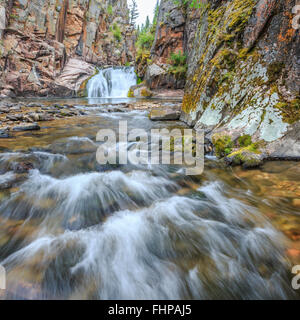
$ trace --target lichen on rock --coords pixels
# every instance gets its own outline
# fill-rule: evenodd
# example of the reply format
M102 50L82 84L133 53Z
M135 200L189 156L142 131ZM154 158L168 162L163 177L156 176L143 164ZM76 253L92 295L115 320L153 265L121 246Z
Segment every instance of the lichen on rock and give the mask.
M296 145L300 143L295 133L300 119L299 100L300 75L299 62L299 38L290 26L290 13L292 9L292 1L286 0L275 1L271 0L234 0L229 2L213 1L208 1L208 6L200 8L200 18L198 22L198 28L190 58L181 119L196 128L208 130L210 139L216 133L221 133L230 136L234 139L241 135L248 134L256 141L262 140L266 142L265 150L270 157L278 153L275 149L278 141L292 141ZM282 152L281 157L300 157L297 153L298 147Z

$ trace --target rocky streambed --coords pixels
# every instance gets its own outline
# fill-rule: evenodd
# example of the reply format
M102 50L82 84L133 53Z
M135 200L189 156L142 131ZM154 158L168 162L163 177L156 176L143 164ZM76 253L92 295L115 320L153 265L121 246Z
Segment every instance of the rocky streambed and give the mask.
M181 121L150 121L147 102L129 106L120 104L111 106L81 105L77 103L74 112L82 111L86 115L58 118L53 121L38 122L42 130L14 132L14 138L0 140L0 262L7 269L7 290L3 299L181 299L228 299L299 298L291 286L292 266L300 263L299 205L300 191L299 187L300 168L297 162L269 162L252 171L229 167L211 157L206 157L204 175L191 177L183 175L183 166L145 164L141 165L100 165L96 160L96 152L99 145L95 138L99 129L117 128L119 121L128 121L128 128L142 128L148 131L154 128L187 128ZM134 153L134 143L129 148Z
M66 118L88 115L96 111L105 113L118 112L126 112L132 110L139 110L166 109L167 114L173 113L170 120L179 120L180 114L180 104L172 102L154 102L141 101L126 103L126 102L114 104L110 103L90 103L83 100L81 103L69 101L67 99L67 103L52 103L48 101L40 102L30 102L6 101L4 100L0 102L0 138L8 138L13 137L14 132L40 130L44 123ZM157 120L165 120L158 116ZM165 119L167 120L168 116Z

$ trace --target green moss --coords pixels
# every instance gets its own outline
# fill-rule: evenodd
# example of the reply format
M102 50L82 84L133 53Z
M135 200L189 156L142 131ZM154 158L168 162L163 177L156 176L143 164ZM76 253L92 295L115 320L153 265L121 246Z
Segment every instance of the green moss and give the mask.
M246 147L240 148L240 149L233 152L228 155L228 159L231 159L232 163L232 165L239 165L243 164L244 167L249 168L253 168L259 166L262 162L262 158L256 156L262 153L259 149L259 148L261 144L259 143L252 143L252 144Z
M214 88L213 93L218 92L225 81L228 87L233 80L236 72L236 66L238 61L249 57L248 49L242 48L240 37L253 11L254 7L257 2L256 0L233 0L229 2L221 5L214 9L209 8L202 11L201 18L204 21L198 25L208 24L207 32L201 35L206 40L206 44L198 62L198 68L188 80L186 85L188 89L184 97L182 110L187 113L195 110L199 101L201 96L207 92L208 80L212 83L213 78L218 85ZM229 73L224 77L220 76L224 69ZM212 54L218 46L220 49L213 57ZM226 87L221 90L226 90Z
M294 122L300 121L300 100L299 98L289 102L280 102L274 106L276 108L280 110L283 118L283 121L288 123L291 124L296 123Z
M132 89L130 89L127 96L130 98L133 98L134 97L134 93Z
M252 143L252 139L250 135L242 135L244 136L240 136L238 139L238 142L240 147L247 147L251 145Z
M87 84L91 78L92 78L99 73L99 71L96 67L95 70L95 71L93 75L88 78L84 81L82 83L80 86L80 88L77 94L78 94L79 97L85 97L87 96L87 92L86 88Z
M144 97L149 98L147 97L152 97L153 94L150 92L152 91L150 91L145 88L144 87L141 91L141 96Z
M246 58L247 58L248 54L248 48L242 48L239 52L238 57L243 60Z
M222 158L225 156L229 155L232 151L232 149L234 146L234 144L230 136L224 135L226 136L215 135L213 138L213 143L215 148L215 152L217 157Z

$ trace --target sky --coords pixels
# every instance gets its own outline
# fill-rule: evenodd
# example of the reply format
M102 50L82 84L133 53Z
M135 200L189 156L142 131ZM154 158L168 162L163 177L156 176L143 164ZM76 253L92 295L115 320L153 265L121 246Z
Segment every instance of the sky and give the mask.
M151 21L152 21L154 14L154 10L157 0L136 0L138 6L139 16L137 20L137 25L141 25L141 24L145 23L147 15L149 16L150 20ZM130 0L128 0L128 4L131 5L132 1Z

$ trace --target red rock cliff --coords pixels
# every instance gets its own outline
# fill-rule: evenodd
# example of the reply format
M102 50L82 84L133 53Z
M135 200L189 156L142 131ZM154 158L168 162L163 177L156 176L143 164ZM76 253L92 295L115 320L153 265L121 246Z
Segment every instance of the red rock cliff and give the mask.
M89 64L101 66L108 65L121 65L134 61L135 56L134 39L132 27L128 24L128 9L126 0L117 1L113 0L59 0L55 1L43 0L22 0L8 1L0 0L0 36L2 40L0 44L1 56L0 64L2 76L0 86L0 94L4 96L25 95L47 95L51 94L68 95L78 88L79 84L93 74L94 70ZM68 63L68 71L72 81L68 83L68 77L59 79L65 67Z

